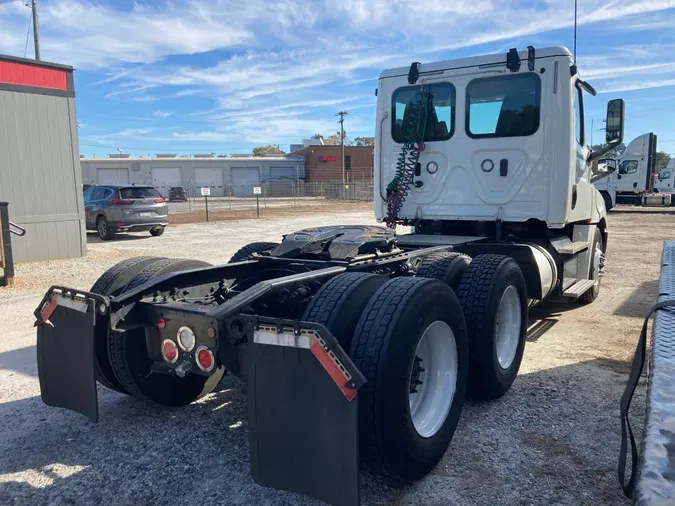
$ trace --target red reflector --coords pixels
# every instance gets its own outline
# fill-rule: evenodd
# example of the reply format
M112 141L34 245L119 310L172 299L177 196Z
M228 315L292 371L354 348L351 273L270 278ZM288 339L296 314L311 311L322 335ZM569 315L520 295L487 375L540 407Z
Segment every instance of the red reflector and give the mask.
M178 358L178 349L175 343L171 339L167 339L163 341L161 350L164 360L170 363L175 363Z
M123 222L119 222L115 225L118 227L121 227L125 226L125 223Z
M166 326L166 321L163 319L159 319L157 322L157 327L161 329L164 329Z
M155 199L154 202L159 204L160 203L165 203L165 199L163 198L158 198L160 199Z
M214 364L214 356L212 352L206 348L201 345L197 350L196 354L196 358L197 364L201 370L208 372L213 368Z
M216 329L212 327L209 327L207 331L208 336L212 338L215 338L216 334Z

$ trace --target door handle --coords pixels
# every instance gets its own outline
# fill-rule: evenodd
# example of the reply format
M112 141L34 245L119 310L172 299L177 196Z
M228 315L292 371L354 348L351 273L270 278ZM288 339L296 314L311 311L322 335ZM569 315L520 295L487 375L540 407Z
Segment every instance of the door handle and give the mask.
M506 159L501 159L500 162L500 176L505 178L508 174L508 160Z
M422 163L418 162L415 164L414 175L418 177L421 176L421 164Z

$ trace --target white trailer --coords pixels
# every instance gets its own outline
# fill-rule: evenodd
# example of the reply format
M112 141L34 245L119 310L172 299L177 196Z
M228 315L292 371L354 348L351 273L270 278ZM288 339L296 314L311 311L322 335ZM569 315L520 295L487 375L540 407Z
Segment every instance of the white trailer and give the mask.
M383 72L378 82L375 164L375 215L385 226L320 226L284 235L282 243L256 242L239 250L227 265L213 266L191 260L141 258L127 260L105 272L90 292L62 287L49 290L37 311L39 373L43 402L98 418L96 381L112 389L164 405L183 406L212 391L226 370L248 381L251 470L257 483L310 495L339 506L359 504L359 460L409 481L430 474L446 451L457 428L466 394L485 401L506 395L517 376L525 348L529 306L549 298L592 302L599 293L608 236L604 199L592 183L608 174L592 163L623 140L624 101L610 100L607 109L607 149L592 152L584 140L584 93L596 93L581 77L570 52L562 47L526 50L398 68ZM396 225L412 226L412 233L396 235Z

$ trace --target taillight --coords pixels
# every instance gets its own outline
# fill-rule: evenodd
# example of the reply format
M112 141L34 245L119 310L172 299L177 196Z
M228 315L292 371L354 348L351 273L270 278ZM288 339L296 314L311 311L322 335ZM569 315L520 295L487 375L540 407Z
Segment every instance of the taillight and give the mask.
M165 203L165 199L163 198L158 198L160 199L155 199L154 202L158 204L163 203Z
M199 346L196 351L195 356L197 365L202 371L206 372L210 372L214 368L215 364L215 358L213 354L209 349L204 346Z
M133 205L133 200L125 200L120 198L116 198L111 201L113 204L120 205Z
M172 364L176 362L179 354L177 345L173 341L169 339L165 339L162 343L161 350L162 356L165 361Z

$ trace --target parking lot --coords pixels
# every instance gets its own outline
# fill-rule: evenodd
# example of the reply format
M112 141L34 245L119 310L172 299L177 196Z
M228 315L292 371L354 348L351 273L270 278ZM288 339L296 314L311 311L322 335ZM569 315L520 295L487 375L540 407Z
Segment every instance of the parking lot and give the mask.
M246 400L240 381L227 376L218 390L191 406L171 411L99 388L100 422L96 426L80 415L42 405L39 395L32 312L51 283L88 289L107 268L126 258L139 255L186 257L218 263L226 262L234 251L252 241L278 241L282 233L317 225L375 222L369 207L344 205L326 211L288 213L259 220L252 219L174 225L159 239L146 234L128 235L106 243L89 234L87 258L16 265L16 287L0 290L0 425L0 504L131 504L319 505L318 501L257 486L249 475ZM416 484L406 484L364 471L362 478L363 505L508 505L519 504L604 505L626 504L616 478L620 430L618 405L644 315L657 297L662 240L675 238L675 215L660 209L620 208L610 213L607 268L599 299L590 305L543 305L531 310L531 329L519 378L505 398L489 403L467 402L450 449L434 472ZM638 435L644 410L644 388L637 390L633 405Z

